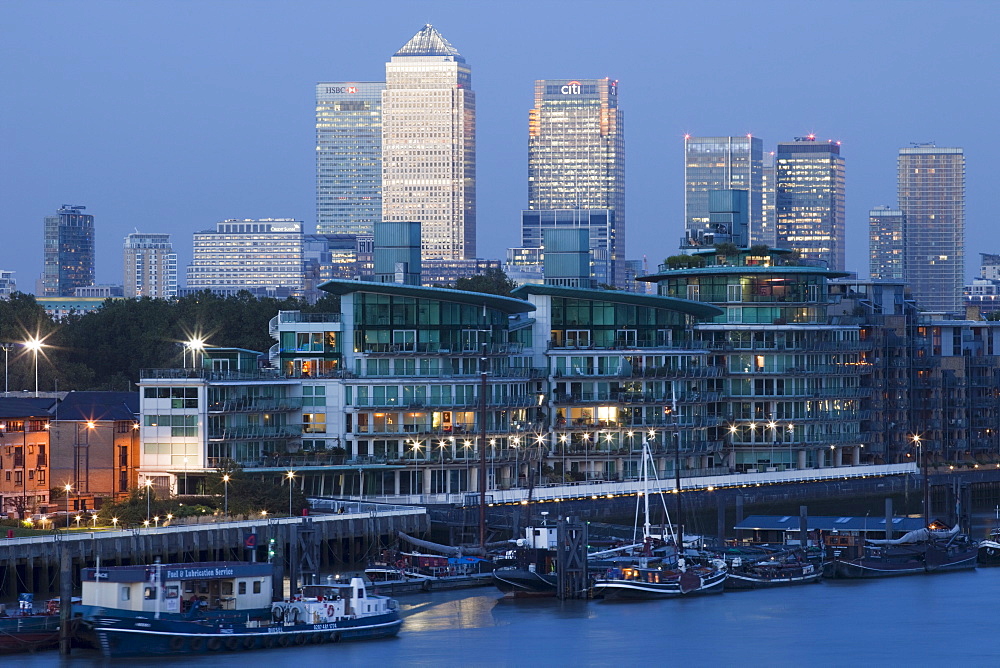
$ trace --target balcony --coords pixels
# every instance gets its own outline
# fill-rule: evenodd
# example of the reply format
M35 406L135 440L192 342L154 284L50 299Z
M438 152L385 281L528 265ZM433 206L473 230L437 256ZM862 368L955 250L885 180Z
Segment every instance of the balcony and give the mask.
M156 380L172 380L185 379L215 381L234 381L275 380L283 378L282 374L276 369L265 368L248 371L211 370L203 369L164 368L166 369L141 369L140 374L141 381Z
M269 439L285 439L302 438L302 427L298 425L266 426L247 426L233 426L220 429L210 429L208 435L209 441L223 441Z
M279 311L278 317L278 324L315 323L341 323L341 313L306 313L298 311Z
M302 408L302 399L297 397L273 398L263 398L246 397L226 400L209 404L208 413L223 413L266 412L273 413L294 411Z
M366 401L355 399L351 405L360 408L393 409L406 411L466 409L471 410L478 410L481 402L477 396L470 399L449 399L391 400L387 399L380 403L376 403L372 398ZM502 398L498 400L490 398L487 403L487 408L506 408L529 407L537 405L538 401L536 395L522 395Z
M371 356L393 355L391 356L428 354L441 355L480 355L484 353L483 346L472 348L452 348L437 342L423 343L365 343L359 352ZM490 356L522 354L525 350L521 343L495 343L486 345L485 354Z
M615 403L620 404L645 404L668 405L674 402L679 403L701 403L719 401L722 394L715 392L680 393L676 395L632 392L620 392L595 392L555 393L553 401L557 404Z
M649 368L633 368L629 369L603 372L588 368L589 369L556 370L553 374L553 378L577 378L586 377L611 378L685 379L710 378L722 376L722 369L718 367L700 366L695 366L681 369L675 369L663 367Z

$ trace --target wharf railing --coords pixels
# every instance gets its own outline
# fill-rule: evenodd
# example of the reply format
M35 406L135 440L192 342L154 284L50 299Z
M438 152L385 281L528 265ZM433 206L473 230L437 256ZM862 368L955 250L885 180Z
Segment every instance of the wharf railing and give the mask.
M808 483L874 477L916 474L919 470L915 463L842 467L831 467L816 469L790 469L782 471L689 477L681 478L681 491L708 491L725 488L759 486L775 484ZM620 482L604 481L570 484L558 484L536 487L531 490L524 488L486 491L487 503L495 505L528 503L529 495L532 502L565 501L635 495L646 490L650 493L674 493L675 483L673 479L648 481L634 480ZM413 505L477 505L479 496L477 492L465 492L457 494L425 494L364 497L370 500Z

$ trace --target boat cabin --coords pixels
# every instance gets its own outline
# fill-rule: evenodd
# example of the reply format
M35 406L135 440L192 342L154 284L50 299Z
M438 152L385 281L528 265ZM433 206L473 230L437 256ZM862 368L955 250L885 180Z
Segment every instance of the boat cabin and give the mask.
M525 530L525 538L517 541L518 546L541 550L555 549L558 543L557 534L557 527L552 527L543 526L541 527L527 527Z
M188 613L193 606L205 610L249 610L269 607L271 603L273 567L267 563L204 562L200 563L85 568L82 572L82 605L143 612Z
M798 515L781 516L773 515L751 515L739 523L734 528L739 544L767 544L800 545L801 540L800 519ZM830 535L853 536L869 539L886 539L886 517L868 516L807 516L808 546L822 546L822 537ZM919 517L898 517L892 517L892 525L889 537L895 537L916 529L923 528L923 519Z

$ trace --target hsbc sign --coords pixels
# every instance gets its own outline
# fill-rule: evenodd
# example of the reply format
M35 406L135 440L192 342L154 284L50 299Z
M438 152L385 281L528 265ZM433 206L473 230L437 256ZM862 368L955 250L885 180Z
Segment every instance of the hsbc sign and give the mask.
M325 87L325 92L328 94L357 94L358 90L356 86L340 86L332 87Z

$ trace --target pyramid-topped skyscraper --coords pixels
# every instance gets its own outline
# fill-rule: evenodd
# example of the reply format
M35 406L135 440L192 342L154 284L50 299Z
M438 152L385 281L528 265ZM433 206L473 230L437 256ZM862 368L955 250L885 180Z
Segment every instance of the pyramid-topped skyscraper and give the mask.
M386 88L382 95L382 220L387 221L419 221L422 226L422 258L447 260L473 258L476 254L476 200L475 95L471 88L471 70L459 52L432 25L425 25L386 64Z

